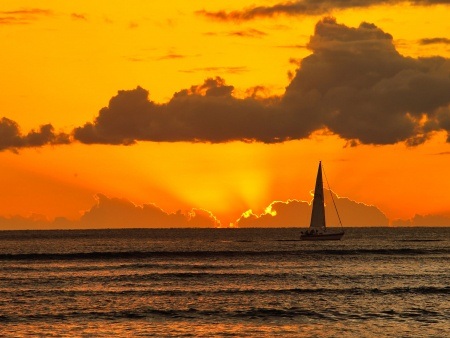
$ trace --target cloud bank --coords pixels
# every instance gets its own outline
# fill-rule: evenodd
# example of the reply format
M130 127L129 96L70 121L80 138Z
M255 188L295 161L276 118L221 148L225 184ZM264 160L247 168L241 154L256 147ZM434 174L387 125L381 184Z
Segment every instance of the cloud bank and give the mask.
M419 5L429 5L448 4L448 0L358 0L303 0L299 1L289 1L280 3L270 6L252 6L244 9L227 12L222 10L214 12L203 10L197 11L196 14L201 15L214 20L225 21L246 21L261 18L271 18L279 15L292 16L313 16L329 14L336 10L366 8L379 5L396 5L402 3L406 3L414 6Z
M434 38L426 38L419 40L419 43L422 45L442 44L450 44L450 39L441 37L436 37Z
M405 57L396 52L392 36L373 24L363 23L356 28L337 23L334 18L326 18L318 22L307 46L313 53L300 61L300 65L282 97L263 99L252 96L242 99L232 96L234 88L219 77L207 79L204 83L175 93L168 103L158 104L150 100L148 91L140 87L133 90L123 90L110 100L109 105L101 110L95 120L74 130L74 138L82 143L132 144L138 141L175 142L179 141L212 143L235 141L273 143L305 138L315 131L325 128L354 144L392 144L403 141L412 146L423 143L436 131L445 130L450 132L450 60L442 57L418 58Z

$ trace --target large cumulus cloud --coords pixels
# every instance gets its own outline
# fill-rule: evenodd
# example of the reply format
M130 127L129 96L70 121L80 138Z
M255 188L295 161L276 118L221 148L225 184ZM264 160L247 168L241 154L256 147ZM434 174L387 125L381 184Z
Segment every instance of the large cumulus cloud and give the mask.
M311 101L308 111L311 117L316 119L333 132L346 139L354 139L364 143L383 144L407 141L412 144L419 143L427 138L432 131L443 129L449 130L437 117L438 111L450 104L450 60L439 57L414 59L400 55L396 50L391 36L372 24L363 23L357 28L352 28L336 23L335 19L327 18L318 23L308 46L314 53L303 59L299 70L287 89L284 101L300 109L308 97ZM440 120L446 120L444 114Z
M318 22L307 46L313 53L302 60L300 66L283 96L277 98L261 99L254 96L241 99L233 96L233 86L227 85L221 77L207 79L203 84L179 91L166 104L158 104L150 100L148 91L140 87L133 90L120 91L99 114L96 119L74 130L74 138L84 143L130 144L140 140L151 141L227 142L236 140L249 142L254 141L269 143L306 138L314 131L325 128L355 144L390 144L404 141L411 145L421 144L435 131L443 130L450 131L450 60L442 57L421 58L417 59L400 55L395 49L392 36L373 24L363 23L355 29L338 23L334 18L326 18Z

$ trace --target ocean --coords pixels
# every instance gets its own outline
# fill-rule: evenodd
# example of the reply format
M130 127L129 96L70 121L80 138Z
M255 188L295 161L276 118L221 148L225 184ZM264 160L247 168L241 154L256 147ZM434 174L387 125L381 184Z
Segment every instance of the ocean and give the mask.
M0 231L0 337L316 337L450 337L450 228L348 228L342 240L335 242L299 242L300 228L275 229L136 229L28 231Z

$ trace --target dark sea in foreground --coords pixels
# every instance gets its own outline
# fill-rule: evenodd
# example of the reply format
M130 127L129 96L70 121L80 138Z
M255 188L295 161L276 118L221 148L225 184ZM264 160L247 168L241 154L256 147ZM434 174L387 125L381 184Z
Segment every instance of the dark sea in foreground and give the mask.
M450 337L450 228L349 228L340 242L299 242L300 229L287 228L283 229L139 229L52 231L0 231L0 337L40 336L49 337L130 337L143 336L166 337Z

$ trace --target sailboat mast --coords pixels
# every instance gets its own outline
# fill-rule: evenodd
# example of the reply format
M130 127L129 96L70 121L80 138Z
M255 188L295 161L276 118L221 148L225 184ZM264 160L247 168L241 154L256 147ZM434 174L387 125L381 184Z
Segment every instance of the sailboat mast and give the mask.
M319 162L318 173L317 173L315 189L314 192L313 205L311 217L310 228L325 228L326 225L325 220L324 197L323 188L322 171L322 167L321 162Z

